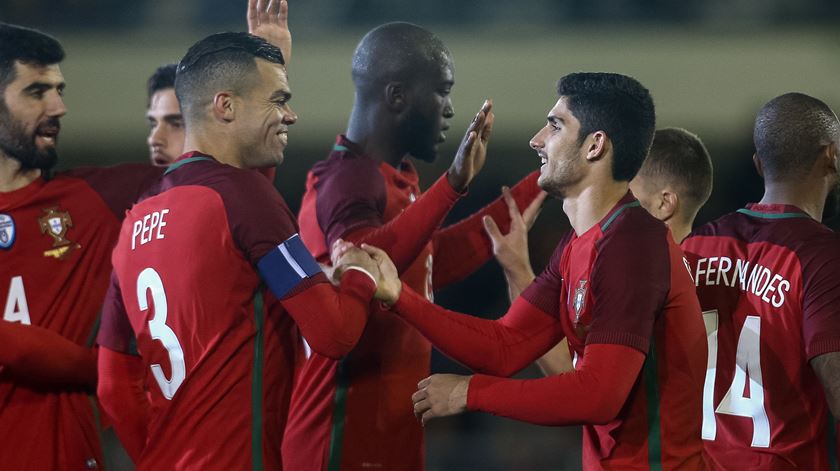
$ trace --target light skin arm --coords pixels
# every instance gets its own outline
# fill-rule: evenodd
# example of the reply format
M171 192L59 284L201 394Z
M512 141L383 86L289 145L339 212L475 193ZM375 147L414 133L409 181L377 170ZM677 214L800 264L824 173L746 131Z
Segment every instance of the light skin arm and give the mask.
M288 24L288 4L286 0L249 0L247 14L248 32L264 39L281 50L287 69L292 55L292 39Z
M820 355L810 360L810 364L823 386L827 402L835 420L840 420L840 352L833 352Z

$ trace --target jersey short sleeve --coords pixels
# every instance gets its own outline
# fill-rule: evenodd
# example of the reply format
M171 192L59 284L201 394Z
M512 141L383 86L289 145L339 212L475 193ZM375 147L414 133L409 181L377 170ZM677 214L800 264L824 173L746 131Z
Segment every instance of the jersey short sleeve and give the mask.
M137 354L135 337L124 306L120 287L116 274L112 273L109 287L103 304L101 322L97 338L97 343L102 346L114 351L125 353Z
M68 171L64 175L84 180L103 200L119 220L123 219L125 211L134 203L156 182L160 179L163 169L145 164L122 164L116 166L101 168L80 168Z
M840 239L833 234L824 242L820 243L818 247L811 247L813 255L803 270L803 337L807 356L809 360L821 354L840 351Z
M352 156L354 157L332 158L318 165L313 171L318 179L315 185L317 199L316 204L317 219L329 248L335 240L361 228L368 227L378 227L384 224L384 214L386 206L386 190L384 178L379 169L379 162L372 159Z
M525 290L521 293L521 297L545 313L555 318L559 318L560 310L559 311L563 281L560 272L560 265L563 253L574 232L570 231L560 242L553 253L546 267Z
M592 320L587 337L587 344L618 344L631 347L647 353L655 319L665 304L670 286L670 256L665 227L633 227L629 224L609 231L597 243L597 253L591 275L591 284L593 303Z

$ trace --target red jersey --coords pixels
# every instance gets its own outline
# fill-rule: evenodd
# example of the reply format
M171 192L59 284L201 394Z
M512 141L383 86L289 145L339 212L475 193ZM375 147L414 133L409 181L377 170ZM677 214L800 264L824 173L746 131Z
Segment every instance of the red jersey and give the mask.
M128 211L113 257L114 277L105 307L99 340L100 346L129 354L136 348L148 366L147 383L152 409L146 444L136 466L140 469L281 469L279 450L291 376L285 340L285 313L289 313L321 353L336 357L345 353L358 340L375 286L369 276L350 269L342 279L341 292L337 294L298 237L294 217L270 182L257 172L230 167L198 153L188 153L169 168L157 188ZM263 281L278 300L278 309L267 313L263 299ZM347 319L346 326L335 320Z
M507 314L497 321L479 319L418 302L406 287L393 309L427 336L441 351L480 373L470 379L466 408L545 425L584 425L583 462L585 470L613 469L654 470L696 470L704 467L700 434L701 390L705 352L704 332L698 302L682 254L665 225L648 214L629 193L601 221L579 237L573 231L560 243L546 269L514 302ZM590 354L617 346L646 355L641 373L627 381L627 396L603 395L615 389L606 382L615 378L591 377L586 365ZM576 371L533 380L501 378L516 373L553 347L564 336L568 339ZM598 391L598 405L586 404L594 386ZM598 409L614 407L615 415L605 415ZM609 360L621 363L621 356Z
M50 180L39 178L21 189L0 194L0 307L5 321L39 326L53 331L77 344L92 347L101 306L111 268L109 255L117 236L123 213L161 171L145 165L130 164L100 169L81 169L60 173ZM26 378L15 378L0 369L0 463L10 470L76 470L100 468L104 466L91 392L80 389L28 384Z
M771 204L753 204L695 230L682 244L691 263L708 335L708 361L703 400L703 433L706 449L715 467L722 469L829 469L827 428L829 413L821 384L808 362L823 353L840 351L840 237L796 207Z
M283 453L286 469L301 470L424 469L423 429L413 416L410 398L418 382L429 374L431 346L425 338L376 302L371 304L369 322L359 344L341 363L313 353L302 365L293 395L288 426L284 438ZM433 291L462 279L486 262L492 254L489 240L484 234L480 217L490 214L505 231L509 225L507 207L499 200L462 222L440 230L440 223L459 196L442 176L422 197L417 172L407 159L398 168L364 156L361 148L340 135L329 158L315 165L309 173L299 219L303 241L318 261L329 262L329 246L339 237L380 247L393 258L403 281L431 300ZM512 189L520 208L526 206L539 192L534 174Z

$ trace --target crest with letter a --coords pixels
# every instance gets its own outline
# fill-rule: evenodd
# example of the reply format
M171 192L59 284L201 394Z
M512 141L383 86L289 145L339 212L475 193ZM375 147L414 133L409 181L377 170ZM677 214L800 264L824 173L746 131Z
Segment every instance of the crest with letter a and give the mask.
M60 211L58 207L51 207L42 210L46 213L38 220L42 234L50 235L53 240L52 249L44 252L44 256L51 256L59 259L63 259L71 252L75 249L80 247L79 244L75 244L65 237L69 228L73 227L72 219L68 211Z

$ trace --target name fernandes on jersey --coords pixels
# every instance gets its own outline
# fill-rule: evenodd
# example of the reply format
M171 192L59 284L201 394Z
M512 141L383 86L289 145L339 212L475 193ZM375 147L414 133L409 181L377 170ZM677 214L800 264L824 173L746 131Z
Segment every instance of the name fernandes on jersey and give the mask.
M163 239L165 235L161 232L166 224L164 220L165 215L169 213L169 209L162 209L161 211L157 211L147 214L141 219L136 220L133 225L131 249L134 250L137 245L137 238L140 238L140 245L143 245L155 239Z
M786 299L786 295L790 290L790 282L777 273L773 273L770 269L759 264L751 264L750 260L735 259L734 263L729 257L714 257L702 258L697 261L694 275L695 285L700 286L701 282L708 286L715 286L720 285L732 287L738 285L741 291L752 293L763 301L777 308L781 307Z

